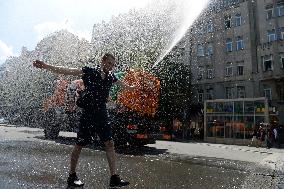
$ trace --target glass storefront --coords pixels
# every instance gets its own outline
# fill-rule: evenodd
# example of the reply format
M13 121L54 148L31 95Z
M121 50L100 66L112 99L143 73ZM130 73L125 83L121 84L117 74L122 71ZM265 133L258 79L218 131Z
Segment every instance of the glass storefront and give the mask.
M205 140L214 138L217 139L231 140L234 139L251 139L253 131L259 124L264 123L268 123L268 104L266 98L245 98L243 99L225 99L207 100L204 105L205 111L204 121L205 133Z

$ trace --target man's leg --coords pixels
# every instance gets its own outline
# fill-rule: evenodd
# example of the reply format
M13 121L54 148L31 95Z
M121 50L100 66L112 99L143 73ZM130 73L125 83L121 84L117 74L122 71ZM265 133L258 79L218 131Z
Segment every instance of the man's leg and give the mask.
M115 155L114 144L112 140L110 140L105 142L104 142L106 153L107 158L109 166L111 176L112 175L114 175L116 171L116 160Z
M76 169L80 153L81 153L82 148L83 147L79 145L75 145L71 154L70 163L70 167L69 176L67 180L68 186L76 187L80 187L84 185L85 184L81 181L79 179L76 174Z
M125 186L129 185L129 182L122 180L116 173L116 157L114 147L114 142L111 140L107 140L109 141L104 142L105 146L106 154L109 165L110 172L111 176L110 181L110 187L116 187Z
M78 162L78 161L82 148L91 141L91 137L89 129L92 122L91 120L90 122L90 114L87 112L82 112L82 114L80 118L78 131L77 134L76 145L75 145L71 154L70 161L70 165L69 176L67 182L69 186L75 186L75 187L84 185L84 183L79 180L76 174L76 169Z
M78 161L82 148L82 146L76 145L75 145L71 154L70 163L70 169L69 173L72 174L76 172L76 169Z

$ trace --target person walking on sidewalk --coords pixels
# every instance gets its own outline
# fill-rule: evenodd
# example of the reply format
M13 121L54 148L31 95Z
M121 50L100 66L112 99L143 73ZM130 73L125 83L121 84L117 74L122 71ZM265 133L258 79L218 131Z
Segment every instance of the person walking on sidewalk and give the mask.
M76 145L75 145L71 154L69 176L67 182L68 186L79 187L85 184L77 178L76 169L78 161L82 148L91 142L92 138L97 134L100 138L100 139L104 144L110 172L110 187L119 187L129 185L129 182L122 180L116 173L116 165L114 145L111 128L108 119L108 114L106 106L107 101L112 84L117 84L124 89L130 90L134 90L136 86L130 86L116 78L112 71L115 65L115 58L112 54L106 53L102 58L100 65L94 68L88 67L83 67L82 69L61 67L47 64L42 61L38 60L33 61L33 65L37 68L44 69L57 74L79 76L81 76L86 90L91 91L92 95L92 103L86 107L83 108L82 114L80 120L79 130L77 134Z
M280 148L279 131L278 133L279 130L279 127L277 126L275 126L273 130L274 143L275 147Z

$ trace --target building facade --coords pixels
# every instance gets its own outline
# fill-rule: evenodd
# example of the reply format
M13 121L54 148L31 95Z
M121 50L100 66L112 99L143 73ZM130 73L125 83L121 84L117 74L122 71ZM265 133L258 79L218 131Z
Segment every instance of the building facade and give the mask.
M266 97L268 100L270 117L270 121L279 122L279 124L284 124L284 0L223 0L214 2L204 11L200 17L191 28L187 40L185 51L185 61L189 63L192 69L192 79L196 101L202 103L206 100L223 99L253 98Z

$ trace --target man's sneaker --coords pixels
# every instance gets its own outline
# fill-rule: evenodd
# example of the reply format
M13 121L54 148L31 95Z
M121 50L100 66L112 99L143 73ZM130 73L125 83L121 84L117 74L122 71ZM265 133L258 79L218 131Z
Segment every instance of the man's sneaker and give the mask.
M110 179L110 187L120 187L129 185L130 183L121 179L119 176L120 175L112 175Z
M69 174L69 176L67 180L68 186L76 187L80 187L84 185L84 183L78 179L77 175L75 174L77 173L72 173L74 174Z

